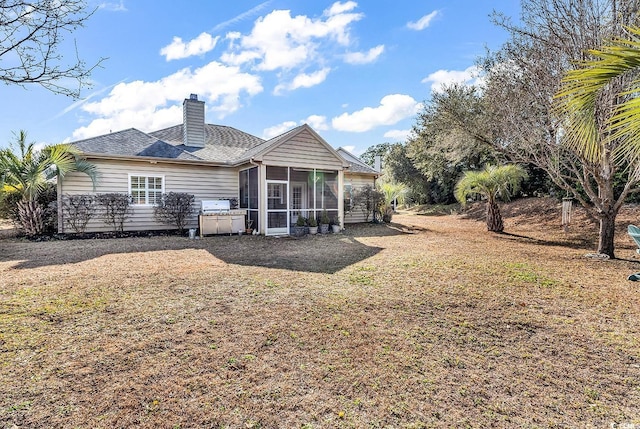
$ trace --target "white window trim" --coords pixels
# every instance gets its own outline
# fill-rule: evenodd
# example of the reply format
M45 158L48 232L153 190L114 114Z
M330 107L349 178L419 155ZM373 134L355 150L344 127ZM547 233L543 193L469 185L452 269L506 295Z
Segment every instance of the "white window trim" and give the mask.
M131 186L132 184L132 177L144 177L147 181L147 187L148 185L148 177L157 178L161 178L161 193L164 194L165 192L165 176L160 174L140 173L128 173L128 191L129 195L133 195ZM155 205L149 202L149 189L145 186L145 203L142 204L134 202L133 205L140 207L149 206L149 207Z

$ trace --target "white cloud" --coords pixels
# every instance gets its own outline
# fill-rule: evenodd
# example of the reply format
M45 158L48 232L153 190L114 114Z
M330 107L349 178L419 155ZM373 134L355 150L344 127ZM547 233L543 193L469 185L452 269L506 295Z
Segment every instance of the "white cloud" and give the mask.
M391 94L382 98L378 107L368 107L350 114L346 113L332 119L332 124L333 128L340 131L359 132L365 132L382 125L392 125L402 120L414 115L422 108L422 104L415 101L412 97L402 94Z
M235 111L241 106L240 98L241 94L254 95L260 93L263 89L258 76L242 72L236 67L230 67L214 61L196 70L185 68L159 80L151 82L139 81L118 84L110 91L109 95L97 102L85 103L80 109L96 117L86 126L75 130L72 136L76 139L85 138L133 127L147 132L178 124L182 122L182 101L192 93L197 93L200 99L206 101L207 112L215 112L219 118Z
M280 124L267 128L263 132L263 138L268 140L281 134L299 125L294 121L287 121Z
M311 115L304 120L300 123L306 123L310 126L317 131L328 130L330 125L328 125L326 116L316 115Z
M337 15L352 10L357 7L357 3L353 1L348 1L344 3L335 2L329 9L325 10L324 15L329 16Z
M250 34L239 38L232 39L228 51L221 56L221 60L232 65L239 65L251 62L258 70L271 71L280 69L287 70L302 66L307 66L311 63L320 61L319 49L324 44L334 41L343 46L348 46L350 42L350 24L361 19L364 15L360 13L349 13L357 4L353 2L336 3L319 18L312 18L302 15L292 17L289 10L277 10L257 19Z
M467 84L480 84L481 80L479 77L479 69L475 66L471 66L464 70L439 70L429 75L420 82L427 83L431 82L431 91L440 91L442 87L456 83Z
M308 117L298 122L294 121L286 121L263 130L262 137L265 139L270 139L286 132L293 128L306 123L307 124L317 131L328 130L329 128L326 117L319 115L311 115Z
M174 37L172 43L160 49L160 54L166 57L166 61L187 58L192 56L201 55L214 49L220 36L214 37L204 31L197 37L186 43L179 37Z
M386 138L392 139L395 141L405 141L411 132L411 131L412 130L409 129L405 130L390 130L386 132L383 136Z
M274 90L274 94L278 95L287 90L291 91L300 88L306 88L314 86L324 82L327 76L330 71L330 68L324 68L310 74L302 73L298 74L293 80L292 82L277 85Z
M346 63L353 64L365 64L370 63L374 61L383 53L384 49L384 45L378 45L365 53L361 52L354 52L345 54L344 59Z
M353 155L357 156L358 157L363 154L366 150L367 149L358 149L356 146L352 145L348 145L346 146L342 146L342 148Z
M433 19L439 14L439 11L435 10L434 11L426 15L421 18L416 22L408 22L407 27L413 30L420 31L428 27Z
M98 5L98 9L102 9L110 11L120 12L124 12L128 11L128 10L124 4L124 0L120 0L120 2L119 3L109 2L105 2L101 3Z

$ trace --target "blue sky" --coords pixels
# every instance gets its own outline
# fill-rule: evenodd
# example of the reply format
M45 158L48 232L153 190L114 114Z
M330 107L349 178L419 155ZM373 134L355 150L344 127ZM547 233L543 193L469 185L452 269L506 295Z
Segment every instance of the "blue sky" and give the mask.
M354 2L273 0L267 1L226 1L192 0L188 2L149 0L124 0L102 3L89 0L90 6L99 7L84 27L67 37L64 55L72 58L74 38L80 57L91 64L101 57L108 58L92 73L93 87L82 91L82 99L77 101L36 87L1 86L0 147L14 139L12 133L24 128L37 144L67 142L133 127L148 132L181 123L183 99L195 92L206 104L206 122L234 127L268 139L306 121L333 147L345 147L358 154L375 143L404 141L424 100L443 83L455 81L473 82L473 61L488 48L497 49L507 38L506 32L490 23L489 16L494 9L517 19L519 12L518 0L460 1L373 0Z

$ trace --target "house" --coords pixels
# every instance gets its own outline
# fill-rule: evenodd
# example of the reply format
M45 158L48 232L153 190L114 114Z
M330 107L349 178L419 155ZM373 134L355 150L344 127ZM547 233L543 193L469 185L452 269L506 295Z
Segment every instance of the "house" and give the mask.
M201 200L227 199L238 201L238 208L247 210L247 217L261 234L270 235L288 234L298 215L319 217L321 211L326 210L331 218L338 219L344 224L365 221L361 210L351 209L350 199L353 191L367 184L373 185L380 174L344 149L335 150L306 123L267 141L231 127L205 123L205 103L192 94L183 104L183 123L163 130L146 133L133 128L71 143L98 169L99 178L95 190L86 174L71 173L58 183L58 195L101 193L127 193L133 196L133 212L125 226L125 231L166 229L167 225L159 223L153 217L153 204L163 192L186 192L194 195L199 208ZM110 228L99 219L92 219L86 231L104 231ZM60 209L59 232L69 231ZM190 227L197 227L197 217L193 218Z

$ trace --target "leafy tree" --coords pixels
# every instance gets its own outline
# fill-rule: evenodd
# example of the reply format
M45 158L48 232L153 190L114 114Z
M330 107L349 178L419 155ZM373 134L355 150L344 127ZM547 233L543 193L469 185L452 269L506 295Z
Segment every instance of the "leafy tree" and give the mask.
M96 167L80 156L78 151L69 144L58 144L46 146L40 151L36 150L34 143L27 143L27 135L25 131L20 131L17 136L18 153L14 153L14 147L0 150L0 170L3 189L20 194L20 200L17 204L18 222L28 235L37 235L42 233L46 223L44 218L46 210L38 200L54 179L61 180L67 174L73 172L82 172L89 176L94 184L97 178Z
M371 167L375 167L375 160L376 156L380 156L381 160L384 160L389 151L392 146L392 143L381 143L367 148L363 154L359 158Z
M521 166L510 164L512 165L494 166L489 165L480 171L466 171L458 182L455 189L455 194L457 199L463 206L466 205L468 196L479 195L487 199L486 221L488 231L497 232L501 232L505 229L497 201L501 198L508 200L511 196L517 192L521 183L527 176L526 172Z
M56 1L44 0L23 1L15 0L0 0L0 80L6 84L24 85L29 84L37 84L53 92L79 98L81 87L87 84L90 74L104 59L100 59L94 66L89 66L76 56L69 62L69 56L63 57L62 50L65 34L71 33L86 22L93 12L87 9L86 0L60 0ZM68 87L70 81L77 81L77 88Z
M154 215L157 220L163 223L175 226L179 229L180 233L183 233L188 222L194 213L195 196L193 194L174 192L163 194L154 207Z
M414 203L421 204L433 202L435 198L434 191L438 188L433 182L428 180L415 166L407 154L407 144L395 143L390 148L384 159L384 174L393 182L401 183L405 185L407 189L404 195L404 203Z
M420 112L411 137L407 143L406 153L413 165L431 184L431 193L438 192L430 198L436 202L448 203L454 201L454 190L455 184L463 171L480 169L484 164L497 162L501 157L492 144L491 133L486 124L487 119L481 97L475 88L462 85L453 85L433 94L431 100L425 103L424 109Z

